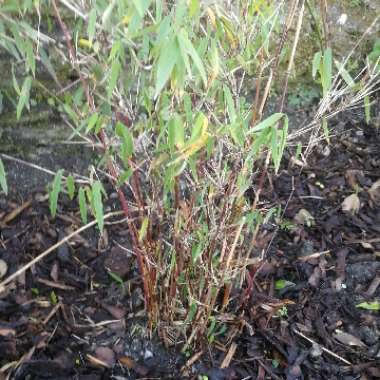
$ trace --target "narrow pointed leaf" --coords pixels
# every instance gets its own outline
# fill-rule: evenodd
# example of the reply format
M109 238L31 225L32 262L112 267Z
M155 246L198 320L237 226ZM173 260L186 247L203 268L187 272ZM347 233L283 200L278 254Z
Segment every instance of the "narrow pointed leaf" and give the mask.
M81 218L83 223L86 224L87 224L87 210L86 195L85 191L83 187L80 187L78 195L78 200L80 211Z
M155 97L156 98L162 90L166 84L169 78L178 59L180 54L178 45L175 38L173 38L167 42L160 51L160 55L157 64L156 76Z
M224 85L223 88L224 95L225 101L227 105L227 109L229 117L231 123L234 123L236 120L236 113L234 103L232 96L232 94L228 86Z
M141 18L143 18L145 14L148 9L151 2L151 0L132 0L132 2L138 13Z
M96 8L94 7L92 7L88 17L88 21L87 32L90 43L92 43L93 40L95 35L96 25L96 17L97 19Z
M0 186L3 192L7 195L8 193L8 188L7 183L5 169L2 161L0 158Z
M54 178L51 191L49 194L49 206L52 217L55 218L57 209L58 197L61 190L61 185L63 173L63 169L59 169L61 170L58 170Z
M276 113L270 116L266 119L262 121L254 127L250 129L248 133L251 133L260 131L269 127L271 127L275 125L284 115L283 113Z
M202 61L198 53L194 47L192 43L188 37L186 31L182 28L178 36L179 41L181 46L183 45L186 50L187 54L191 56L192 60L200 75L205 85L207 84L207 77L205 69Z
M115 89L119 76L119 74L121 66L119 61L117 60L116 60L112 62L111 68L111 72L109 82L107 89L107 94L108 98L111 98L114 88Z
M101 231L103 230L104 222L103 204L102 197L102 187L100 181L95 181L92 187L92 197L95 214L95 215L100 232Z
M24 108L29 102L30 91L32 82L32 78L33 77L29 76L24 80L19 97L19 100L16 111L17 119L19 119Z
M331 48L327 48L324 52L322 62L321 78L323 90L324 95L329 91L331 86L332 80L332 52Z

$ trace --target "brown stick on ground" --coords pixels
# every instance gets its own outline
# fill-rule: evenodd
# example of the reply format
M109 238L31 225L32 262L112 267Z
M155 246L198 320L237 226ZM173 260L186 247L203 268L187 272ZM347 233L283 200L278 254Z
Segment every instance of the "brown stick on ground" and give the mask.
M46 250L32 260L0 283L0 294L5 290L5 286L32 267L35 264L40 261L63 244L67 242L74 237L84 231L93 226L97 224L97 220L96 219L81 227L75 231L68 235ZM111 212L103 216L105 220L111 217L123 214L123 211L117 211L115 212Z

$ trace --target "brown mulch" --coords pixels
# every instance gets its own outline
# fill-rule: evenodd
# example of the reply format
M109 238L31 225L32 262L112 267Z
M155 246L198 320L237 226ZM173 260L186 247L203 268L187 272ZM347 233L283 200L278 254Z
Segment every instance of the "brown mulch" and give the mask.
M246 309L246 320L250 327L238 340L239 348L228 374L210 375L209 379L282 379L293 380L306 379L347 380L380 378L380 310L368 310L357 306L366 302L380 308L380 187L375 186L380 177L380 131L373 127L345 124L336 129L337 136L333 140L331 146L324 144L309 158L307 167L301 169L292 163L274 180L273 191L268 189L266 200L269 204L281 205L280 217L267 224L261 237L265 244L269 241L265 263L251 269L253 283ZM361 205L357 212L343 211L342 204L349 196L357 193ZM312 218L308 225L305 219L298 216L303 208Z
M364 302L380 302L380 194L369 191L380 177L380 134L374 127L346 125L336 129L337 134L329 147L325 144L310 156L304 169L289 161L288 169L282 171L265 193L264 204L281 206L281 210L264 227L257 245L257 254L266 249L265 264L250 268L249 285L239 303L245 326L241 335L235 339L236 349L225 368L220 368L228 352L216 348L189 372L195 380L201 375L210 380L237 379L342 379L347 380L380 378L380 311L363 309L356 306ZM0 295L0 370L0 380L10 373L12 379L181 379L180 370L185 360L179 353L165 349L159 341L148 337L140 282L133 256L131 252L125 222L106 225L107 235L99 242L95 231L87 231L34 266ZM20 199L16 195L0 199L0 259L8 265L6 277L80 225L74 204L67 199L53 222L41 194L34 193L29 199ZM356 213L342 210L342 202L354 192L358 195L360 206ZM300 209L306 210L312 219L299 218Z
M5 372L12 379L108 379L118 375L120 379L174 378L175 370L183 361L179 355L164 348L159 339L151 340L147 331L143 297L138 273L130 246L126 224L121 216L106 223L106 233L100 241L96 230L88 230L62 245L53 253L42 260L12 283L0 296L0 379L5 379ZM64 198L55 221L51 219L46 200L42 194L36 193L27 200L11 196L0 200L0 260L7 265L7 273L2 280L58 241L81 226L75 203Z

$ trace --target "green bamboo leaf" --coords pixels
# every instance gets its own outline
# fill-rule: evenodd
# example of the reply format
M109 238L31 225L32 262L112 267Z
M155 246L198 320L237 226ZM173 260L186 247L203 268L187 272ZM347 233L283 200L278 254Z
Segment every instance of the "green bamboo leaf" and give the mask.
M122 143L121 150L121 157L124 163L127 164L129 159L132 155L134 151L133 140L132 134L126 126L120 122L117 122L116 127L116 132L117 136L121 139Z
M98 120L99 114L96 112L92 114L88 120L87 128L86 129L86 133L90 132L93 128L97 122Z
M155 2L155 6L156 22L159 23L162 19L163 7L162 0L156 0Z
M187 319L186 317L186 322L190 323L194 319L197 309L197 304L194 302L193 301L188 312Z
M75 193L75 183L74 179L72 175L69 175L67 178L66 183L67 191L70 199L73 200Z
M14 67L12 64L12 80L13 86L18 96L20 96L21 92L21 90L17 81L16 76L14 71Z
M179 26L183 24L183 20L188 10L188 1L186 0L177 0L176 3L175 9L175 13L174 22L175 26Z
M56 305L58 302L58 298L55 292L53 291L51 291L50 295L50 299L53 305Z
M286 143L288 132L288 119L287 115L284 115L284 125L282 129L274 128L272 132L276 134L276 138L272 140L272 148L273 160L275 167L275 172L277 173L279 169Z
M124 287L124 282L123 280L118 274L111 271L107 271L107 272L112 279L117 283L120 285L118 286Z
M147 233L148 228L149 224L149 218L147 217L145 217L142 222L138 235L138 241L141 243L144 239Z
M177 42L180 49L181 56L183 61L185 65L186 70L189 78L191 79L192 77L192 73L190 63L189 56L186 49L179 36L177 36Z
M192 17L198 15L200 10L200 0L190 0L189 5L189 16Z
M245 137L244 128L242 124L243 123L235 122L228 126L230 134L236 144L241 145L239 146L243 147L245 143Z
M362 309L378 311L380 310L380 303L376 301L372 302L363 302L356 305L357 308L362 308Z
M58 197L61 190L61 185L63 173L63 169L59 169L61 170L58 170L54 178L52 186L52 189L49 194L49 206L52 217L55 218L57 209Z
M277 128L273 128L272 130L271 137L271 147L272 159L275 167L275 171L277 172L278 160L277 139L278 132Z
M25 53L26 57L27 69L30 69L33 75L34 76L35 76L35 72L36 66L35 57L32 43L28 40L26 38L25 43Z
M109 82L107 89L107 97L110 98L111 98L114 89L115 89L119 76L121 65L118 59L116 59L116 60L112 62L111 68L111 72Z
M127 182L132 175L133 174L133 170L131 168L127 168L129 169L123 171L121 175L119 177L117 183L117 187L119 187L126 182Z
M229 117L231 123L234 123L236 120L236 113L234 103L232 96L232 94L228 86L224 85L223 86L224 98L227 105L227 109Z
M332 81L332 52L331 48L327 48L324 52L322 62L321 79L323 91L323 93L325 96L330 89Z
M71 119L74 123L75 124L79 124L79 121L78 116L73 109L68 103L65 103L63 106L63 108L66 113Z
M117 58L119 57L122 50L122 44L121 40L117 40L113 42L112 46L111 51L108 58L108 62L112 62Z
M108 30L109 27L111 23L110 21L113 10L118 1L115 0L113 0L109 2L109 4L105 10L102 15L102 27L107 30Z
M340 74L344 80L346 82L347 86L351 88L355 86L355 83L353 79L346 69L344 67L342 64L335 60L334 62Z
M86 194L85 189L82 187L80 187L78 195L78 200L80 211L81 218L83 223L86 224L87 224L87 211Z
M188 37L187 33L185 29L181 29L180 33L178 35L178 41L181 48L181 49L185 49L186 54L190 55L194 64L198 71L205 85L207 84L207 77L205 69L202 61L192 43Z
M163 47L160 52L157 64L156 77L155 94L154 98L158 98L157 97L166 84L172 72L174 67L178 60L180 54L179 49L176 38L171 38Z
M193 114L191 96L187 93L185 93L183 97L183 103L187 122L190 123L192 119Z
M8 193L8 189L6 177L6 174L4 166L2 161L0 158L0 186L3 191L5 194L6 196Z
M39 53L42 64L43 64L48 72L52 77L56 83L59 83L59 81L55 71L51 62L47 54L44 49L40 46L39 49Z
M30 92L32 82L32 78L33 77L29 76L24 80L19 97L19 100L16 111L17 119L18 121L25 106L28 106L29 102Z
M176 149L175 148L176 145L179 149L180 148L184 145L184 127L183 122L180 116L179 115L175 115L168 123L168 143L170 151L172 152Z
M88 21L87 32L90 43L92 43L95 35L96 27L96 21L97 17L96 8L94 7L93 6L88 16Z
M143 18L149 7L151 2L151 0L132 0L132 2L140 17Z
M94 208L95 216L100 231L102 231L103 230L104 222L103 203L102 198L102 193L103 189L101 184L99 181L95 181L92 186L92 199Z
M295 286L296 284L290 281L284 280L285 279L275 280L275 289L277 290L281 290L287 287L291 286Z
M252 145L251 151L247 157L247 161L254 159L261 148L266 147L269 142L271 138L271 130L269 129L264 129L256 136Z
M281 118L285 116L283 113L275 113L262 121L254 127L249 130L248 133L249 134L260 131L269 127L276 125L276 124Z
M190 139L186 142L186 146L193 144L195 142L200 139L200 138L204 133L205 123L207 123L207 117L201 112L199 112L196 118L194 123L194 127L192 130Z
M192 264L195 264L197 260L201 255L203 251L203 248L201 244L197 244L192 247Z
M170 151L173 152L175 147L175 129L174 120L172 117L167 124L168 136L168 143Z
M99 133L102 128L104 128L107 122L107 117L106 117L103 115L99 115L95 125L95 128L94 133L97 134Z
M154 45L152 49L152 52L156 54L163 46L168 39L172 31L173 31L171 25L171 19L168 14L162 20L158 26L157 35L157 37Z
M10 29L14 38L15 44L20 53L23 55L25 54L25 41L22 37L21 39L21 28L16 24L14 24L10 26Z

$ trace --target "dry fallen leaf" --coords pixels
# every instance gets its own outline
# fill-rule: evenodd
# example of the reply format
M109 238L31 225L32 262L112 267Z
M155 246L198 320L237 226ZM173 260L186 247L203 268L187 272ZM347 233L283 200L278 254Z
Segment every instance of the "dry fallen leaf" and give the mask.
M377 203L376 204L380 203L380 179L377 180L377 181L373 183L371 187L368 191L369 195L373 202Z
M5 276L6 272L7 274L8 267L7 263L3 260L0 259L0 279Z
M105 362L99 359L92 355L88 354L87 353L86 357L91 365L95 366L96 367L104 367L108 368L108 364Z
M357 181L357 177L361 174L362 174L360 170L352 169L345 171L345 177L348 183L352 189L356 189L358 185Z
M354 193L346 197L342 203L342 208L343 212L346 212L352 214L350 215L354 215L359 211L360 205L360 201L358 196Z
M16 335L16 331L14 329L6 327L0 327L0 336L3 337L7 337L14 336Z
M334 330L337 332L332 336L341 343L346 345L351 346L366 347L366 345L358 338L353 335L350 334L342 331L340 330Z
M95 355L93 355L87 354L87 358L91 363L92 365L97 366L111 368L114 364L116 360L116 358L115 354L111 348L100 346L95 349Z
M297 224L301 225L305 225L309 227L313 226L315 223L314 217L310 214L308 210L304 209L300 209L298 213L295 215L294 219Z
M119 361L121 364L129 369L133 369L135 368L137 364L135 360L132 357L128 356L124 356L119 358Z
M128 356L124 356L119 358L119 362L124 366L130 369L132 369L138 374L142 376L146 376L148 373L149 372L147 367L144 366L139 364L132 358Z

